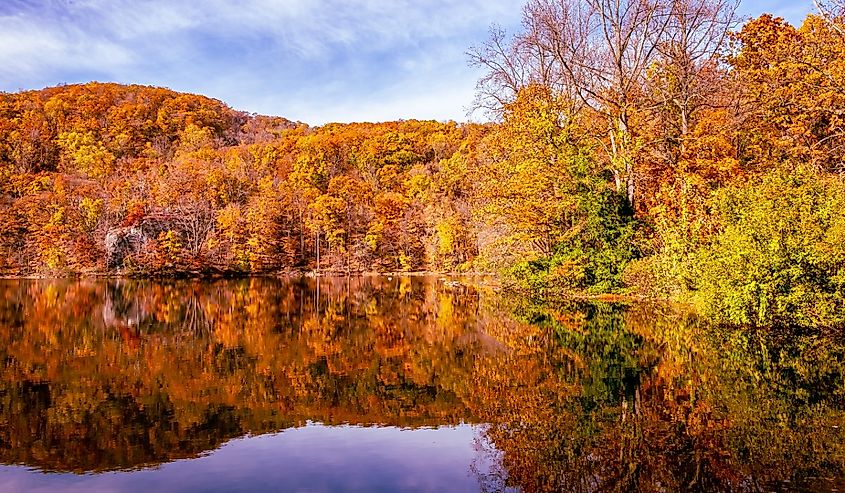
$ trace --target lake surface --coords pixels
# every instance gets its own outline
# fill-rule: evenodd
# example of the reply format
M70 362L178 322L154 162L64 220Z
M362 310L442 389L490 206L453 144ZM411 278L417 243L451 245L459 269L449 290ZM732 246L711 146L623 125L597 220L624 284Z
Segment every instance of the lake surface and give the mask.
M156 492L279 491L845 491L845 350L840 340L812 333L794 334L713 329L683 311L659 305L580 303L543 305L500 295L482 284L474 287L433 278L370 277L346 279L178 281L82 280L0 281L0 491Z

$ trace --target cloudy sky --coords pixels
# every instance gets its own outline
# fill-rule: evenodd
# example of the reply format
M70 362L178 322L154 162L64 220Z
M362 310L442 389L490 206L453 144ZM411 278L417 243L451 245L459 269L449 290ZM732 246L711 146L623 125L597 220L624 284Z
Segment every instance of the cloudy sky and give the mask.
M518 27L521 1L515 0L0 0L0 92L95 80L154 85L216 97L238 109L320 124L330 121L378 121L405 118L466 120L478 72L467 66L465 51L485 39L490 25L496 23L511 31ZM798 23L812 8L811 0L745 0L740 13L749 17L768 11Z

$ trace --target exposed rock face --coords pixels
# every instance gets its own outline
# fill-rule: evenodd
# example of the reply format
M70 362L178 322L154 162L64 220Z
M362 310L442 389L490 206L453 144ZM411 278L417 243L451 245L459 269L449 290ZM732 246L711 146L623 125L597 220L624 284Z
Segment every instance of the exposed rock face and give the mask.
M147 216L133 225L109 229L105 237L106 265L109 270L121 270L129 257L140 253L153 241L157 238L159 233L168 229L171 221L165 216Z
M106 260L108 270L118 270L122 268L126 258L140 252L150 240L139 225L124 227L110 229L107 233L105 238Z

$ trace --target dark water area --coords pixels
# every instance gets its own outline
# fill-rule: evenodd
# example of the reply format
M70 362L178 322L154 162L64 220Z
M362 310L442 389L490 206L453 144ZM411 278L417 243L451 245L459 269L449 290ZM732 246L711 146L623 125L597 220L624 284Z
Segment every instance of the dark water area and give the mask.
M197 491L485 491L845 491L845 349L840 338L810 333L714 329L683 310L660 305L584 303L543 305L498 294L491 289L432 278L370 277L345 279L178 281L82 280L0 281L0 491L142 492Z

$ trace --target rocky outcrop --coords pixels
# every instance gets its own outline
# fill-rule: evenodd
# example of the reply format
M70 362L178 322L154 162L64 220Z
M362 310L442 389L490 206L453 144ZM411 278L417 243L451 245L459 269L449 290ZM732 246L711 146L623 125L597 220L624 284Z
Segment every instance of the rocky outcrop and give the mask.
M130 256L139 253L146 245L150 239L139 225L130 226L110 229L107 233L105 239L106 263L108 270L118 270L122 268L126 259Z
M106 265L109 270L122 270L127 259L142 252L157 238L160 233L169 229L172 222L168 216L158 215L154 216L148 216L131 225L109 229L105 237Z

